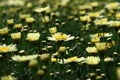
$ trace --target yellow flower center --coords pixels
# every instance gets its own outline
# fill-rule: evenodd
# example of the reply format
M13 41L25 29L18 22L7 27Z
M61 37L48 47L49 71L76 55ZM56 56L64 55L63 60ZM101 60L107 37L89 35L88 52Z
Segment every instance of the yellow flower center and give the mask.
M54 36L55 40L57 41L61 40L65 40L69 37L65 34L58 34Z
M7 46L4 46L0 47L0 52L6 52L10 50Z

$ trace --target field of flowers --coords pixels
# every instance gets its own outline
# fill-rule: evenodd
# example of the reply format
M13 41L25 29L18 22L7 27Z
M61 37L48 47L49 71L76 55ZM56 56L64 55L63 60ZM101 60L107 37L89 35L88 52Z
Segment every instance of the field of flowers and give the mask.
M119 0L103 0L87 0L0 0L0 76L1 80L120 80L120 4Z

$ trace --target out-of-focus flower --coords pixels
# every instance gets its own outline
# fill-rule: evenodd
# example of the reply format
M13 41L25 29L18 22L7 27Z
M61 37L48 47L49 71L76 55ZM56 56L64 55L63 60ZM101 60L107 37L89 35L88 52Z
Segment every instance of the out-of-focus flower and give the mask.
M88 56L85 60L86 64L91 65L95 65L99 64L100 60L100 58L98 57L92 56Z
M99 5L99 3L97 2L92 2L91 5L93 7L98 7Z
M14 24L16 25L12 28L17 29L22 28L22 24Z
M120 67L117 67L116 70L117 79L120 80Z
M88 53L97 53L98 52L96 47L87 47L86 50Z
M117 8L120 4L120 3L116 2L112 2L108 4L107 3L105 7L110 10L113 9L117 9Z
M45 12L49 13L51 11L50 6L46 6L48 7L40 8L35 8L34 11L38 13Z
M80 16L80 20L83 22L91 22L91 18L90 17L86 15L87 16Z
M88 12L88 16L91 18L95 18L100 16L101 13L97 12Z
M20 19L23 19L21 20L31 17L31 15L29 14L21 14L19 15Z
M28 23L32 23L36 20L32 17L28 17L30 18L26 18L26 22Z
M108 25L108 19L107 18L104 18L100 19L96 19L94 22L95 24L99 26Z
M64 46L60 46L58 50L60 52L66 52L66 49L68 49Z
M4 27L6 28L2 28L1 27L0 32L1 35L8 34L9 30L8 27Z
M74 38L74 36L71 36L60 32L56 32L58 33L52 34L52 37L48 37L47 36L48 40L59 42L57 41L67 41L75 39Z
M30 60L28 65L30 66L28 67L36 67L38 65L38 61L35 59L31 60Z
M42 19L43 24L44 23L46 23L50 22L50 20L49 16L44 16Z
M120 21L109 21L108 23L110 27L120 27Z
M33 41L38 41L40 37L40 33L38 32L36 33L28 33L27 36L27 40L32 42Z
M8 76L3 76L2 75L1 80L16 80L18 79L10 75L6 75Z
M37 54L33 54L35 55L30 55L22 56L18 55L12 56L12 60L19 62L23 62L32 60L36 59L39 55Z
M106 57L105 59L104 57L104 62L110 62L114 61L114 59L110 57Z
M92 39L91 37L91 42L95 43L100 42L100 37L93 37Z
M40 77L41 76L45 74L45 71L41 69L42 70L38 70L37 73Z
M9 19L8 21L7 19L7 24L10 25L14 24L14 19Z
M116 13L115 17L118 19L120 19L120 13Z
M57 32L57 28L55 27L51 27L53 28L49 28L49 32L52 34L56 33Z
M0 46L0 53L4 53L17 51L16 44L12 44L8 45L5 44L1 45Z
M61 0L61 6L67 6L67 4L71 1L69 0Z
M48 53L44 53L40 55L40 59L43 61L48 60L50 56Z
M14 40L19 40L21 37L21 33L19 32L17 33L11 33L11 38Z
M8 6L24 6L25 2L24 0L7 0L6 3Z
M107 49L107 45L106 42L98 42L100 43L95 43L95 45L98 51L102 51Z
M83 57L79 58L76 56L72 57L66 59L66 63L75 62L84 62L85 58Z

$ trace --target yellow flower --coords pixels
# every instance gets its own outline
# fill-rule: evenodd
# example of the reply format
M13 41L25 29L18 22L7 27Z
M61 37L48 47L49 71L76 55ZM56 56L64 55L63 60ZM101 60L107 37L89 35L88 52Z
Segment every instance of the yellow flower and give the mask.
M25 19L31 17L31 15L29 14L21 14L19 15L20 19Z
M22 24L14 24L16 25L12 28L19 29L17 28L22 28Z
M50 20L49 16L44 16L42 19L43 24L44 23L48 23Z
M8 76L3 76L2 75L1 80L16 80L18 79L10 75L6 75Z
M12 44L8 45L4 44L2 45L0 45L0 53L5 53L10 52L17 51L16 44Z
M99 17L101 13L99 12L89 12L88 15L90 18L94 18Z
M102 51L107 49L107 45L106 42L98 42L100 43L95 43L95 45L98 51Z
M86 15L87 16L80 16L80 20L84 22L86 21L87 22L91 22L91 18L90 17Z
M98 7L99 5L99 3L97 2L92 2L91 5L93 7Z
M14 41L15 40L17 39L17 40L21 38L21 33L19 32L17 33L11 33L11 37Z
M3 35L8 33L9 31L8 27L4 27L6 28L1 28L0 30L0 34Z
M7 19L7 24L11 24L9 25L14 24L14 19L9 19L8 21Z
M109 26L114 27L120 27L120 21L110 21L108 22Z
M40 37L40 33L38 32L36 33L28 33L27 36L27 40L30 41L38 41Z
M56 41L68 41L74 39L74 36L71 36L60 32L56 32L58 33L52 34L52 37L47 37L48 39L49 40L58 42Z
M26 22L28 23L32 23L36 20L32 17L28 17L30 18L26 18Z
M101 19L96 19L94 22L95 24L100 26L104 25L108 25L108 19L107 18L103 18Z
M117 9L117 8L120 4L117 2L112 2L108 4L106 4L105 8L106 6L106 8L111 10L112 9Z
M55 27L51 27L53 28L49 28L49 32L52 34L57 32L57 28Z
M98 52L96 47L87 47L86 50L88 53L97 53Z
M118 80L120 80L120 67L117 67L116 71L117 77Z
M38 13L44 12L49 13L50 11L50 6L46 6L48 7L40 8L35 8L34 11Z
M91 65L95 65L99 64L100 60L100 58L98 57L92 56L88 56L85 60L86 64Z
M96 43L96 42L100 42L100 37L93 37L92 39L91 37L91 42Z
M24 0L7 0L7 2L6 2L8 6L24 6L25 2Z
M64 46L60 46L58 51L61 52L66 52L66 49L68 49Z
M33 60L37 58L38 56L38 54L33 54L35 55L30 55L22 56L18 55L12 56L12 60L20 62L23 62Z
M86 59L83 57L79 58L76 56L72 57L66 59L66 63L75 62L82 62Z

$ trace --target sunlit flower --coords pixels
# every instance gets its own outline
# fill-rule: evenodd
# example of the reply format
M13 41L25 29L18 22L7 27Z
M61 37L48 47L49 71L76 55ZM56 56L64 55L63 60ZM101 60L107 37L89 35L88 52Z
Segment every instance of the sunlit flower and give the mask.
M40 55L40 59L43 61L48 60L50 56L48 53L44 53Z
M114 61L114 59L110 57L106 57L105 59L104 57L104 62L110 62Z
M117 79L120 80L120 67L117 67L116 70Z
M17 51L16 44L12 44L8 45L5 44L1 45L0 46L0 53L4 53Z
M24 6L25 2L24 0L7 0L6 4L9 6Z
M116 2L112 2L108 4L106 4L105 8L106 6L106 8L111 10L112 9L117 9L117 8L120 4L120 3Z
M66 52L66 49L68 49L64 46L60 46L58 50L60 52Z
M100 37L93 37L92 39L91 37L91 42L96 43L96 42L100 42Z
M4 27L6 28L1 28L0 30L0 34L3 35L8 33L9 31L8 27Z
M30 66L28 67L36 67L38 65L38 61L35 59L31 60L30 60L28 65Z
M9 19L8 21L7 19L7 24L12 25L10 24L14 24L14 19Z
M55 27L51 27L53 28L49 28L49 32L52 34L57 32L57 28Z
M109 26L114 27L120 27L120 21L110 21L108 22Z
M44 16L42 19L43 24L44 23L46 23L50 22L50 20L49 16Z
M97 53L98 52L96 47L87 47L86 50L88 53Z
M85 60L86 64L91 65L95 65L99 64L100 60L100 58L98 57L92 56L88 56Z
M80 16L80 20L84 22L86 21L87 22L91 22L91 18L90 17L86 15L87 16Z
M45 12L50 12L50 6L46 6L48 7L40 8L35 8L34 11L38 13Z
M12 60L19 62L23 62L32 60L36 59L39 55L37 54L33 54L35 55L30 55L22 56L18 55L12 56Z
M95 43L95 45L98 51L102 51L107 49L107 45L106 42L98 42L100 43Z
M58 33L52 34L52 37L47 37L48 39L49 40L58 42L56 41L67 41L75 39L74 38L74 36L71 36L60 32L56 32Z
M97 19L93 22L97 25L100 26L104 25L108 25L108 19L107 18L103 18L101 19Z
M21 38L21 33L19 32L17 33L11 33L11 37L13 40L17 40Z
M88 15L90 18L94 18L99 17L101 13L97 12L89 12Z
M36 20L32 17L28 17L30 18L26 18L26 22L28 23L32 23Z
M22 24L14 24L16 25L12 28L19 29L17 28L22 28Z
M19 15L20 19L25 19L31 17L31 14L21 14Z
M99 5L99 3L97 2L92 2L91 5L93 7L98 7Z
M18 79L10 75L6 75L8 76L3 76L2 75L1 80L16 80Z
M30 41L38 41L40 37L40 33L38 32L36 33L28 33L27 36L27 40Z
M75 62L84 62L85 58L83 57L79 58L76 56L72 57L66 59L66 63Z

